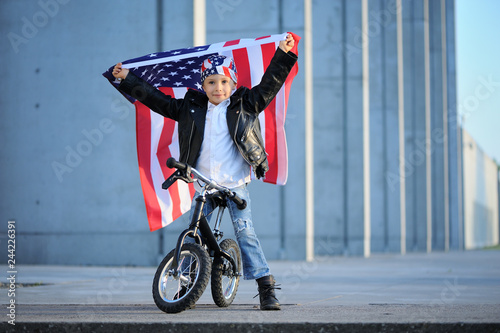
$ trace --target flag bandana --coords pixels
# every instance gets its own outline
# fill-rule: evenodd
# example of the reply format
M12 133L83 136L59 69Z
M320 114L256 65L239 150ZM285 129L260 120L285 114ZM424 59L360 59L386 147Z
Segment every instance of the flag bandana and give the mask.
M208 58L202 63L201 73L201 77L200 81L202 85L205 80L208 76L217 74L224 75L232 79L237 84L237 72L233 59L220 55L213 55Z
M175 98L183 98L188 89L203 91L201 84L202 64L208 57L221 55L233 59L237 72L237 87L244 86L251 88L259 83L281 40L286 39L286 33L251 39L242 39L202 46L149 54L141 57L123 61L123 66L162 92ZM136 131L139 171L150 230L154 231L166 226L186 212L190 210L194 189L193 185L177 181L167 191L161 188L162 183L175 171L166 167L166 160L170 157L179 158L177 123L154 112L144 105L130 96L123 94L136 108ZM275 98L259 117L270 169L262 181L283 186L287 182L288 166L287 147L284 127L289 93L292 82L299 68L296 63L283 86ZM112 76L113 65L103 74L116 88L120 82ZM300 37L293 34L296 44L292 50L297 55L297 48Z

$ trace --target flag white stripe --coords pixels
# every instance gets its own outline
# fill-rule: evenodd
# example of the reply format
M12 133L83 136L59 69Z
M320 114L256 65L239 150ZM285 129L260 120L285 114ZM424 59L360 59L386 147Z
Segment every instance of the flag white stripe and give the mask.
M284 126L285 124L285 113L281 110L285 110L286 103L285 102L285 87L284 85L278 94L277 93L276 100L276 123L277 139L276 141L278 157L277 155L278 167L277 184L284 185L287 180L287 148L285 130Z
M252 47L248 47L247 51L249 62L251 63L250 70L251 86L253 87L259 84L261 80L264 73L264 67L261 48L260 44ZM264 147L265 145L265 115L263 111L259 116L259 120L261 124L261 133L264 140Z
M190 191L190 185L184 182L177 181L178 189L178 193L180 200L180 209L182 214L183 214L190 210L191 206L192 199ZM174 130L172 134L172 142L169 148L171 153L171 156L179 160L180 153L178 141L178 124L176 121ZM185 93L187 92L187 88L173 88L174 98L180 98L184 97ZM164 221L168 224L172 222L173 218L168 221Z
M154 190L158 198L159 198L158 203L160 207L162 215L162 222L172 220L173 205L169 193L162 190L161 185L164 179L163 173L159 162L156 153L158 150L158 146L163 128L163 121L164 117L150 110L151 124L151 154L150 156L151 174Z

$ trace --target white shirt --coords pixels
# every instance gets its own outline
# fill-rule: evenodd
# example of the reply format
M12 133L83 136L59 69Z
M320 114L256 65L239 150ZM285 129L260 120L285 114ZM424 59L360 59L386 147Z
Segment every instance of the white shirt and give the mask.
M230 136L226 118L227 108L231 100L227 99L217 105L208 102L207 114L205 123L204 136L199 157L197 162L196 169L209 178L214 180L221 185L231 188L237 187L251 181L251 174L250 165L244 160L235 144ZM201 188L195 181L195 188L198 192Z

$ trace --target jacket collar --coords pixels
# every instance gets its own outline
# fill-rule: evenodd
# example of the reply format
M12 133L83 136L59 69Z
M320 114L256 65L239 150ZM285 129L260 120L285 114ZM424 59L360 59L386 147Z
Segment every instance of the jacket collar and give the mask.
M195 104L200 107L206 107L208 101L208 97L204 93L194 90L192 90L194 93L192 97L191 96L191 101L194 105Z
M243 87L239 87L230 97L231 101L236 100L241 98L243 93L247 88Z

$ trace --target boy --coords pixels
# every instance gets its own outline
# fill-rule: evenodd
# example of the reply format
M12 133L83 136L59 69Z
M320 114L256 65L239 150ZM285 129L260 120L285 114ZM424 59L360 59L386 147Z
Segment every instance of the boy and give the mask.
M244 87L237 88L237 72L233 59L221 55L211 56L203 62L201 70L201 82L204 93L189 89L183 99L176 99L164 94L140 79L119 63L113 68L113 75L120 80L119 90L135 98L156 112L178 122L178 129L180 152L179 160L193 166L203 174L236 192L239 197L247 201L247 207L243 210L238 210L232 200L227 201L236 236L241 252L245 279L253 279L257 280L260 299L260 309L265 310L280 310L280 305L275 295L275 283L252 224L250 199L247 186L251 179L251 166L257 178L263 177L269 168L261 134L258 116L274 98L280 89L297 59L297 55L289 51L294 47L293 35L288 34L285 40L281 41L277 50L260 83L251 89Z

